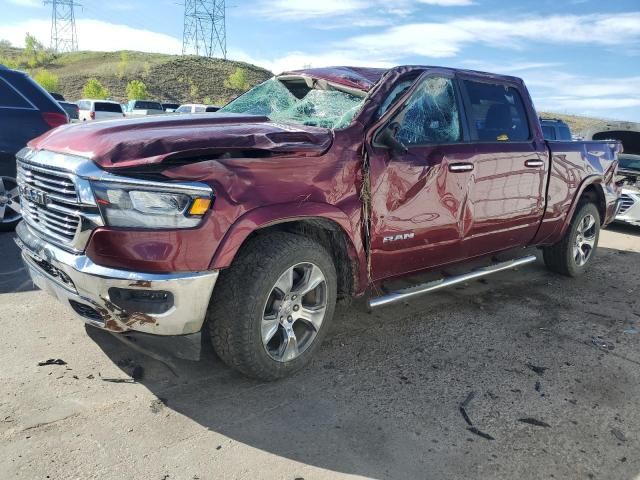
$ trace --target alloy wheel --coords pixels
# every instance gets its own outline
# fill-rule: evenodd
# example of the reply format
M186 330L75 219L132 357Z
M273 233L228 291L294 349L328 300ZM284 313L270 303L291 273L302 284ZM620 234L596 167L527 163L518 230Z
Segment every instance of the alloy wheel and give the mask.
M261 326L261 337L265 349L272 359L281 362L289 362L300 356L314 341L322 325L327 308L327 285L325 276L318 266L311 263L301 263L291 267L284 272L272 288L264 308Z
M573 256L577 266L584 266L589 260L594 250L597 234L597 228L596 221L593 215L587 214L578 224L573 251Z
M0 177L0 223L11 223L21 219L21 211L18 187L15 179L8 177Z

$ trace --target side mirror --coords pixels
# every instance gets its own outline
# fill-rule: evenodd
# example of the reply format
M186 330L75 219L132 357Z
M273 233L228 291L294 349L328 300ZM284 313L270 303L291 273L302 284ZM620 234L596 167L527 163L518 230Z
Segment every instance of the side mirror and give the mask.
M377 140L380 144L390 149L392 155L401 154L405 154L408 152L408 148L401 142L396 138L398 133L400 129L400 124L396 122L392 122L383 129L378 135Z

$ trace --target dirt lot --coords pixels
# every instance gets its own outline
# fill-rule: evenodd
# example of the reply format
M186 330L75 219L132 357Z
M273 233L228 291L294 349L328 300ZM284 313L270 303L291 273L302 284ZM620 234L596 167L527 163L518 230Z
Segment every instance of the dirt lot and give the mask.
M547 272L540 263L402 305L366 314L360 305L339 308L333 330L312 366L289 380L268 384L247 380L230 371L208 351L199 363L157 355L155 359L132 349L108 333L86 328L60 305L29 285L9 233L0 235L0 324L3 333L0 339L0 470L2 479L291 479L315 479L369 477L377 479L546 478L638 479L640 474L640 229L617 227L604 233L596 263L586 277L571 280ZM67 365L37 366L40 361L62 358ZM459 407L469 396L465 411L476 432L472 432ZM134 369L143 378L131 380Z

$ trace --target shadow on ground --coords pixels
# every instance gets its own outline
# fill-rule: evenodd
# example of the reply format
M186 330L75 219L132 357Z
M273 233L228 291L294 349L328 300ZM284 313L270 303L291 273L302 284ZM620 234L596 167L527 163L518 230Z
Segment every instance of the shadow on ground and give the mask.
M19 249L14 240L15 236L13 233L2 233L0 236L0 294L29 291L35 289L21 258Z
M638 328L640 321L640 302L619 285L640 270L640 254L602 248L594 267L584 278L568 279L548 273L541 264L503 274L402 305L366 314L360 304L338 309L333 329L312 365L293 377L276 383L262 383L243 378L223 365L208 347L199 361L183 361L151 347L155 360L137 353L111 334L88 328L89 336L129 375L134 364L144 366L144 377L139 381L157 396L163 405L233 440L296 461L335 471L380 479L467 478L473 473L477 478L587 478L606 470L608 478L633 478L640 468L632 459L636 441L619 442L611 433L613 424L621 431L638 431L638 418L628 402L638 394L637 364ZM460 412L460 405L473 392L466 409L469 423ZM547 426L521 422L529 417ZM592 454L612 450L605 458ZM615 424L624 417L626 425Z

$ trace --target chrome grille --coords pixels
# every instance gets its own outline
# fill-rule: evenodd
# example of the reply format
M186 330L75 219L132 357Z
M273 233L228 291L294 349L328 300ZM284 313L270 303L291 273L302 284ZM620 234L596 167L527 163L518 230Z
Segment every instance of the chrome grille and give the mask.
M55 199L65 203L70 203L74 204L78 202L77 192L71 174L68 174L27 164L23 162L18 162L18 182L29 185L46 193L49 198Z
M29 164L18 160L17 169L17 178L21 193L21 205L23 218L30 226L60 243L68 245L72 245L81 225L77 191L72 174ZM38 201L25 193L26 189L37 192Z
M630 195L626 194L622 194L620 199L621 203L621 208L620 206L619 214L623 214L627 212L634 204L634 200Z

